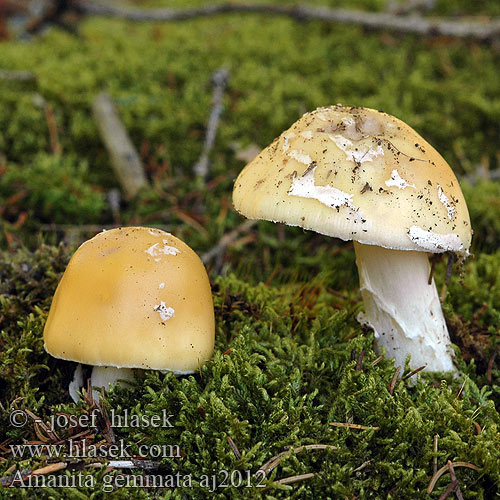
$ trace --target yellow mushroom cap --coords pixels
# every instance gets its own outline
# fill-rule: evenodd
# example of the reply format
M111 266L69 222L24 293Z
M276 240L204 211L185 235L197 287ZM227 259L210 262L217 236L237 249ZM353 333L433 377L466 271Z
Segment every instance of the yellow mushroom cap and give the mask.
M346 107L338 105L318 109L304 115L245 167L236 180L233 193L233 203L238 212L250 219L264 219L313 230L321 234L397 250L413 250L436 253L452 251L467 255L472 235L467 207L458 182L450 167L437 151L410 127L398 119L383 112L361 107Z
M174 236L161 230L141 227L127 227L102 232L81 245L71 259L55 293L44 331L45 350L55 357L92 365L167 370L184 373L193 372L205 361L212 357L215 331L213 301L207 273L200 259L190 247Z

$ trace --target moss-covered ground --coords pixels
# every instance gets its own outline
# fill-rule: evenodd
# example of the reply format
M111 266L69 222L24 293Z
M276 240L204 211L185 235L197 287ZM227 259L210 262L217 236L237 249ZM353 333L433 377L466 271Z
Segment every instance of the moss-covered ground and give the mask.
M366 31L359 28L241 13L182 22L141 24L93 17L80 23L78 37L54 28L32 39L0 42L0 68L34 71L36 82L0 82L0 476L4 477L0 498L81 499L281 498L384 499L440 498L452 480L448 471L439 478L431 494L425 493L435 470L452 461L475 465L454 469L464 498L493 499L500 495L500 184L487 176L499 168L500 106L498 46L441 38L427 38ZM168 411L172 427L115 428L115 438L137 455L141 444L178 446L179 456L151 457L153 470L134 470L135 475L179 476L179 488L123 487L131 472L87 466L104 460L70 460L41 453L33 458L13 458L10 444L58 442L38 425L12 426L11 412L28 410L47 422L55 414L85 416L88 403L72 404L66 389L76 364L52 358L44 351L42 333L55 288L75 247L105 225L147 225L168 229L202 255L244 220L231 209L232 182L245 163L239 157L250 144L263 147L307 110L339 102L383 109L409 123L443 154L461 180L475 232L471 258L452 274L443 307L456 353L460 376L421 375L394 383L395 367L373 349L373 335L354 319L362 307L352 244L261 221L207 266L213 287L217 327L215 357L191 377L144 371L131 390L118 388L104 399L106 410L150 417ZM100 91L109 91L143 160L150 184L133 202L122 201L119 213L110 209L107 194L118 186L89 107ZM211 74L223 65L231 72L207 185L193 179L192 169L200 154L211 104ZM91 477L93 486L28 488L8 487L10 476L63 461L68 469L51 474L55 477ZM498 1L440 0L429 15L500 15ZM331 447L290 452L263 480L256 470L281 451L317 443ZM385 9L383 0L323 2L317 4L374 10ZM439 287L445 282L446 261L437 262L435 276ZM101 424L88 442L110 441ZM303 474L315 474L287 485L278 480ZM365 429L338 427L329 423L360 424ZM66 444L71 431L59 430L61 441ZM166 2L179 8L197 2ZM218 487L210 493L214 474Z

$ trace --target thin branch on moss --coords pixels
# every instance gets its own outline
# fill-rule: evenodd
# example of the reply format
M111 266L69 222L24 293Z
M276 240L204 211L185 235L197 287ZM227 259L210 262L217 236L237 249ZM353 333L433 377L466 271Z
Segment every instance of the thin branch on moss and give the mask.
M140 459L132 458L129 460L113 460L106 463L102 463L100 467L110 467L124 469L134 469L150 470L148 471L160 469L162 466L160 462L156 462L151 460L146 460ZM96 467L96 464L92 464L92 467Z
M458 400L462 393L464 389L465 385L467 381L467 377L462 384L452 404L455 406L457 400Z
M131 199L135 197L140 190L148 184L140 158L125 128L121 121L115 106L110 96L106 93L102 93L94 99L92 106L93 113L102 138L107 150L111 157L111 163L119 182L123 189L126 198Z
M0 479L0 485L3 487L15 486L15 483L19 481L23 483L31 477L51 474L63 470L68 466L67 462L58 462L36 469L37 470L24 469L13 475L5 476Z
M227 440L237 460L241 459L241 454L237 446L234 441L231 437L227 436Z
M456 480L451 483L450 484L445 491L439 498L438 500L444 500L448 497L451 492L455 490L458 485L458 480Z
M473 424L476 430L477 435L480 435L482 433L482 429L478 422L474 421L472 421Z
M486 374L488 382L491 384L492 380L492 375L493 365L495 361L496 356L497 356L500 349L500 348L497 348L490 359L487 366L487 370Z
M22 469L14 474L8 473L9 474L0 478L0 486L4 487L8 487L15 486L15 482L22 482L31 475L32 471L29 469ZM21 476L21 478L18 477Z
M364 357L365 351L366 350L362 349L359 355L356 366L355 371L360 371L362 366L362 362Z
M39 432L40 427L46 434L50 440L55 441L61 440L57 433L44 423L41 419L28 409L24 409L25 413L33 420L35 428L35 432L37 433L38 437L40 437Z
M36 82L37 78L35 74L29 71L20 71L0 70L0 80L12 81L21 82Z
M415 375L425 369L427 365L424 365L413 370L407 374L402 377L402 380L405 380Z
M62 154L62 149L60 144L58 131L55 116L52 108L49 104L45 103L44 107L44 111L48 126L49 132L51 150L53 154Z
M436 0L407 0L406 2L402 3L391 2L387 11L392 14L399 15L407 15L415 13L422 13L427 12L433 9L436 4Z
M210 161L209 157L214 145L219 121L223 110L223 100L224 94L229 78L229 71L225 68L219 68L213 75L212 80L214 87L212 102L212 108L208 122L207 130L203 147L202 152L199 159L193 168L195 174L204 181L209 173L209 165Z
M385 358L383 357L385 356L382 355L378 356L373 362L372 360L371 366L373 367L377 365L377 364Z
M500 36L500 19L494 18L489 21L448 19L444 18L425 18L419 15L404 16L383 12L369 12L302 5L291 6L268 4L236 4L230 3L212 4L186 9L141 9L90 0L82 0L75 5L84 14L100 15L121 18L138 21L178 21L229 13L261 13L286 16L301 21L314 20L332 23L355 25L374 30L386 30L406 34L415 34L423 36L446 36L458 38L469 38L481 41L490 41L496 39Z
M388 387L388 390L391 395L393 395L394 390L397 384L398 379L400 371L401 371L401 366L399 366L397 367L392 380Z
M303 480L311 478L315 476L315 473L305 473L307 474L295 475L297 476L292 476L275 481L278 484L287 485L285 484L290 484Z
M437 433L434 437L433 447L433 451L435 455L433 459L433 470L434 476L437 472L437 460L438 444L439 436Z
M438 470L432 477L429 484L427 489L427 493L430 494L433 490L437 482L442 475L449 470L448 464ZM459 467L466 467L477 471L482 470L477 466L468 462L452 462L452 465L454 468Z
M208 262L219 255L224 253L225 249L233 243L241 234L246 232L250 230L257 222L256 220L247 220L239 226L233 230L226 234L222 236L218 243L213 247L202 255L201 259L204 264L208 263Z
M458 500L464 500L463 497L458 481L456 477L452 461L448 460L447 464L450 474L453 483L457 482L455 489L455 494Z
M45 475L50 474L64 469L68 466L67 462L57 462L35 470L30 474L33 475Z
M351 472L355 473L358 472L362 470L366 467L371 463L371 460L366 460L368 461L363 462L363 464L362 464Z
M328 424L335 427L339 427L346 428L360 430L380 430L380 427L376 426L369 426L357 424L348 423L336 422L331 422Z
M336 451L337 447L331 445L317 444L311 444L289 449L280 453L268 460L265 464L261 466L258 470L264 472L265 476L275 468L276 468L283 459L293 453L298 453L304 450L317 450L332 449Z

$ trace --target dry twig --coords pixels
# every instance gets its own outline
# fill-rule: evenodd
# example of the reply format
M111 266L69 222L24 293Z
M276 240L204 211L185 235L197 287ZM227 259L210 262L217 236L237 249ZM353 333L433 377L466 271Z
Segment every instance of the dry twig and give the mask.
M50 143L52 153L57 155L61 154L62 150L60 143L57 125L55 115L52 108L49 104L45 103L44 108L45 115L47 122L49 131Z
M227 247L233 243L240 235L242 233L249 231L257 222L257 220L247 220L239 226L230 232L221 237L218 243L212 248L203 254L201 258L202 262L206 264L214 258L223 253Z
M356 366L355 371L360 371L362 366L362 362L364 357L365 351L366 350L362 349L359 355Z
M102 137L104 143L111 157L111 162L116 175L123 189L126 198L131 199L139 192L139 190L148 184L140 158L121 121L115 106L110 96L105 92L96 97L92 104L93 113Z
M359 472L369 465L371 462L371 460L366 460L368 461L363 462L363 464L362 464L351 472L354 472L352 473Z
M335 427L339 427L346 428L360 430L380 430L380 427L376 426L368 426L364 425L347 423L337 422L331 422L328 424Z
M225 68L219 68L214 74L212 78L214 88L212 102L212 108L208 123L207 130L203 147L202 152L199 159L193 168L195 174L200 178L205 180L209 172L209 157L215 141L218 125L223 108L223 99L224 93L229 77L229 71Z
M227 436L227 440L237 460L241 459L241 454L237 446L234 441L231 437Z
M35 74L29 71L20 71L0 70L0 80L4 80L20 82L36 82L37 78Z
M274 15L284 15L301 21L314 20L332 23L355 25L374 30L386 30L406 34L415 34L423 36L446 36L460 38L470 38L482 41L490 41L496 39L500 36L500 19L494 18L489 21L436 18L425 18L419 15L403 16L386 12L371 12L304 5L291 6L275 4L234 4L229 2L218 4L208 4L203 6L185 9L141 9L91 0L81 0L76 7L84 14L99 15L122 18L138 21L177 21L228 13L262 13Z
M439 478L447 471L449 471L449 467L448 464L437 471L432 477L429 484L427 489L427 493L430 494L433 490ZM459 467L466 467L478 471L481 469L473 464L466 462L452 462L452 465L454 468Z
M318 449L322 450L327 449L337 449L336 447L331 445L317 444L309 444L311 445L306 445L295 448L290 449L280 453L270 459L263 465L258 469L266 475L279 465L283 458L293 453L298 453L304 450Z
M456 483L455 489L455 493L458 500L464 500L455 473L454 469L453 464L449 459L447 463L447 464L450 474L453 483Z
M413 370L407 374L403 376L401 380L405 380L415 375L425 369L427 365L424 365Z
M436 4L436 0L408 0L402 4L394 2L389 5L388 12L398 15L406 15L416 13L416 12L421 13L429 11L433 9Z
M283 484L283 485L287 484L291 484L295 482L311 478L315 476L315 474L313 473L308 473L304 474L292 476L275 481L278 484Z
M388 387L388 390L391 395L392 395L396 386L398 380L399 374L401 370L401 366L399 366L397 367L392 380Z
M451 483L450 484L443 494L440 496L438 500L445 500L453 490L455 490L458 485L458 480L456 480Z
M435 455L433 459L433 471L434 475L436 474L437 470L437 458L438 444L439 436L437 433L434 437L433 448Z

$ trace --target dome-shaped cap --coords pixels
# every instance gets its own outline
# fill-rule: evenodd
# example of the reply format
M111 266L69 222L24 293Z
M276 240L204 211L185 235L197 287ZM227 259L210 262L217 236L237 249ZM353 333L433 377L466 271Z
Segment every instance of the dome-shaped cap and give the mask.
M211 289L206 271L200 259L190 247L177 238L161 230L141 227L127 227L102 232L81 245L71 259L55 293L44 332L45 348L52 356L97 366L108 366L192 372L212 356L214 344L214 313Z
M262 219L298 226L331 236L392 249L421 251L437 253L451 251L467 255L471 240L471 231L468 211L458 182L450 167L437 151L411 128L400 120L383 112L361 107L346 107L338 105L318 109L303 116L244 168L235 182L233 200L236 210L249 219Z

